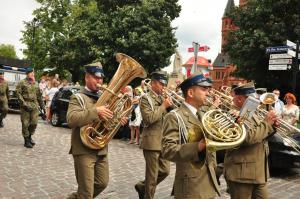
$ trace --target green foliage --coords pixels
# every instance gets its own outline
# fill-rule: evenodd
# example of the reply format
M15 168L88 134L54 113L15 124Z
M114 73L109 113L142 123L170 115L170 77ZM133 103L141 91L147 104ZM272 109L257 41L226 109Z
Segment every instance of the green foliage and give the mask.
M289 79L291 80L292 75L292 71L268 71L268 64L269 56L266 52L266 48L272 46L280 46L285 45L287 39L295 42L300 36L300 5L298 0L250 0L247 6L242 8L238 8L233 12L231 16L235 25L239 27L239 29L229 34L228 43L225 49L233 61L238 67L236 75L256 81L258 87L266 87L270 89L279 88L283 91L291 90L292 85L292 81L284 81L284 80Z
M139 62L150 72L168 65L170 56L174 53L177 46L174 30L171 26L171 21L179 16L180 8L176 0L124 0L120 1L110 0L78 0L74 1L66 0L37 0L42 6L34 12L40 26L36 26L35 31L35 39L33 40L34 27L32 22L26 22L26 29L23 33L23 41L29 48L23 52L29 57L33 57L36 68L52 68L56 67L58 72L66 69L72 73L72 80L75 82L83 78L83 65L90 63L96 60L101 61L108 81L112 77L118 66L115 57L115 53L120 52L127 54L135 59ZM34 42L34 50L32 48Z
M7 44L0 44L0 56L2 56L8 58L17 58L15 48L13 45Z

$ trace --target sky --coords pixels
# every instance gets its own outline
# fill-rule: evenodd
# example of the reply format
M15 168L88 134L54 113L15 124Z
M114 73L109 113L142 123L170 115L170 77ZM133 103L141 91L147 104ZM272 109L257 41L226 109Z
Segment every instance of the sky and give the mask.
M213 61L221 50L221 20L228 0L179 0L182 9L179 17L172 22L172 26L177 28L175 34L178 41L178 50L182 56L183 64L191 57L195 55L192 53L188 53L187 49L192 46L192 42L197 42L201 45L206 45L210 47L210 50L206 52L199 52L198 56L202 56ZM0 0L0 44L10 44L14 45L19 58L24 58L21 49L27 48L21 43L20 39L22 35L21 31L24 30L24 21L29 21L33 18L32 14L33 10L39 7L39 4L34 0ZM172 64L165 69L170 72L172 69ZM235 4L238 5L239 0L235 0ZM170 60L173 61L173 55Z

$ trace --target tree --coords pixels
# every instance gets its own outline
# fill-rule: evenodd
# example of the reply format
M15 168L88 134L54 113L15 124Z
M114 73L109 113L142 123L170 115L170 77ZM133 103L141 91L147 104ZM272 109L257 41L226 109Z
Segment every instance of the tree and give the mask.
M270 89L279 88L283 91L291 91L292 81L282 81L285 79L291 79L292 75L292 71L268 71L268 64L269 56L266 52L266 48L272 46L284 46L287 39L294 41L300 38L300 3L296 0L250 0L246 7L237 8L231 15L234 24L238 26L238 30L231 32L228 37L228 42L224 50L229 54L234 64L238 65L236 75L251 80L255 80L257 86L266 87Z
M13 45L7 44L0 44L0 56L2 56L8 58L17 58L15 48Z
M102 62L107 79L110 79L116 70L118 65L115 58L115 53L120 52L124 53L134 58L139 62L150 72L168 65L170 56L174 53L177 46L174 30L171 26L171 21L179 16L180 8L176 0L126 0L122 1L108 0L78 0L74 1L64 0L37 0L43 6L33 12L41 25L36 32L37 36L35 40L35 59L37 67L55 67L59 70L68 69L72 74L72 81L77 81L82 77L83 65L91 62L97 60ZM28 22L25 30L23 33L23 42L32 47L32 22ZM30 57L30 48L23 52Z

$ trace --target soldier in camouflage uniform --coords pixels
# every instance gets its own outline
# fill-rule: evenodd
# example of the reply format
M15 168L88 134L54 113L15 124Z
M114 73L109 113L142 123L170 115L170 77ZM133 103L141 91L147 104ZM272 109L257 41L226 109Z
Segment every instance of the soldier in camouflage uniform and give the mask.
M3 120L6 116L8 111L8 107L9 91L7 82L4 79L4 75L3 71L0 71L0 127L1 129L4 125L3 124Z
M16 88L16 94L20 104L21 117L22 127L22 132L24 139L24 146L27 148L32 148L35 144L35 143L32 139L32 135L33 135L37 126L38 119L39 113L38 106L42 107L40 108L44 110L45 110L45 108L44 103L42 99L42 95L39 89L37 84L35 82L34 72L32 68L28 68L26 72L27 75L26 79L23 80L19 82Z

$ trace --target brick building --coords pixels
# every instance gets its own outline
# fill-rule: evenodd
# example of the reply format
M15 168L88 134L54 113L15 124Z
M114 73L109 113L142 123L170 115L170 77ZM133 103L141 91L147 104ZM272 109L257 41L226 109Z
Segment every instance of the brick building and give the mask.
M236 70L236 66L232 64L232 63L229 56L224 52L224 47L227 43L227 39L229 32L237 29L239 27L237 27L233 24L232 20L229 16L229 13L234 9L235 5L234 0L228 0L222 19L222 31L221 29L222 36L221 47L221 51L216 58L213 63L213 71L209 72L211 76L214 81L214 88L219 90L222 86L231 86L232 84L236 84L240 82L245 82L246 80L239 78L231 76L231 73L235 71ZM247 0L240 0L239 4L241 5L239 6L245 6L247 2Z

